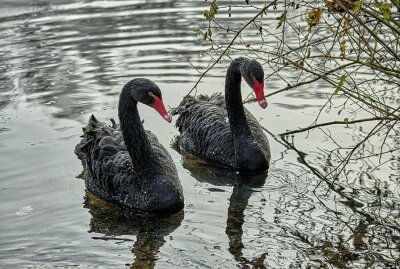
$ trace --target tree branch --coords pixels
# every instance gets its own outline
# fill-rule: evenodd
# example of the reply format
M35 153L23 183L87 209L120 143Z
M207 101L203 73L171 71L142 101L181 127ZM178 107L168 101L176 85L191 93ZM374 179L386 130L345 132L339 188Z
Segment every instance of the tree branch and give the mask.
M317 124L304 128L299 129L297 130L289 131L279 134L281 136L285 136L291 134L299 133L317 128L325 126L334 125L339 125L337 124L344 125L354 124L356 123L381 120L386 120L391 121L396 120L395 118L381 117L372 117L374 118L369 118L356 120L350 121L334 121Z
M197 87L199 83L206 74L219 62L228 50L233 44L234 42L243 30L245 29L252 23L272 5L276 4L277 0L274 0L263 8L249 21L238 31L236 33L232 40L210 67L209 67L202 73L200 77L190 91L185 95L184 99L191 94L193 90Z

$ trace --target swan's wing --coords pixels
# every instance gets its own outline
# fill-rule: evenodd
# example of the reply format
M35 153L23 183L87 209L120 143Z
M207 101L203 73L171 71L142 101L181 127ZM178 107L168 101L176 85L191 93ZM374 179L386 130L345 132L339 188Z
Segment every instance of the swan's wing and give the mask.
M233 142L225 107L225 102L221 95L214 95L209 97L205 96L201 96L197 99L190 96L184 99L179 107L171 113L180 115L177 120L176 125L181 133L180 140L180 145L182 149L208 162L227 167L236 168L236 163Z
M210 96L206 95L199 95L197 98L198 101L202 101L204 102L213 104L223 108L226 110L226 104L224 96L220 93L215 93Z
M174 185L179 189L181 189L182 188L179 181L175 164L173 161L171 156L167 150L159 141L156 135L155 135L149 131L146 130L146 133L149 140L152 148L155 155L155 159L157 160L160 167L159 169L162 169L166 175L169 175L170 181L174 181Z
M101 135L102 137L106 136L110 136L114 137L114 142L118 147L122 149L126 149L123 138L118 126L112 118L111 121L111 126L108 125L99 121L92 115L89 120L87 126L83 127L83 133L81 141L75 146L74 152L81 161L84 167L86 164L86 154L88 151L88 145L94 142ZM102 129L107 129L109 133L101 133Z
M116 195L115 192L119 188L123 181L126 181L126 177L130 177L132 173L128 172L132 169L132 164L130 159L120 130L113 128L117 127L114 123L110 126L99 121L92 115L87 125L84 129L84 133L83 138L80 143L76 146L75 151L86 168L86 183L88 190L101 197L105 195L112 197Z

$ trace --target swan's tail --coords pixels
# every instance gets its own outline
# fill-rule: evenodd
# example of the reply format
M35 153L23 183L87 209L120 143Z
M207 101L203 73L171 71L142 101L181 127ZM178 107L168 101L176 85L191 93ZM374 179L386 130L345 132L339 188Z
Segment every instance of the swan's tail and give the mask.
M91 115L91 116L86 126L82 128L83 132L82 138L80 142L75 146L75 148L74 152L81 161L83 165L84 167L86 163L86 156L88 152L89 152L91 147L90 147L95 140L99 133L102 129L102 123L96 119L94 115ZM113 125L115 124L115 120L114 122L112 121Z
M190 96L188 96L184 98L179 105L179 106L171 110L170 112L172 116L177 115L179 115L176 121L175 127L176 126L181 132L182 125L183 127L187 118L188 113L190 112L192 105L198 102L196 97Z

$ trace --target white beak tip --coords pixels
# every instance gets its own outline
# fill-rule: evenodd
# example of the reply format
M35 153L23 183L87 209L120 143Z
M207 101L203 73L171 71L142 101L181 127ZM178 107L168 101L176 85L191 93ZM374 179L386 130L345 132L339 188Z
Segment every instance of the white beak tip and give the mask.
M268 105L267 101L265 99L258 101L258 102L261 108L265 109Z
M172 117L169 115L167 114L162 117L168 122L171 123L172 121Z

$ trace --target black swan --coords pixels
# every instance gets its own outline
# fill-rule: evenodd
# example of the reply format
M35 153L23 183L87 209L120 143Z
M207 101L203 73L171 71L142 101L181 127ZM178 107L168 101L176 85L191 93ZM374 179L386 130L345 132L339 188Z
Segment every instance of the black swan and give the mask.
M178 177L176 168L171 157L165 148L160 144L155 135L144 129L140 119L137 107L138 101L156 109L164 119L171 123L171 119L164 106L160 89L156 84L147 79L139 78L130 81L124 86L120 95L118 113L121 128L112 120L112 127L100 122L92 115L88 124L84 129L83 140L75 147L75 152L86 168L85 177L85 182L87 190L100 198L126 208L149 213L173 213L182 209L184 205L182 187Z
M228 69L225 84L225 100L220 94L209 96L201 96L197 97L187 96L171 114L179 114L176 124L180 132L179 145L181 149L207 162L235 170L250 173L257 173L269 169L270 151L268 140L260 124L250 112L243 107L241 92L241 77L243 77L249 86L253 88L260 106L265 109L267 105L264 95L264 75L263 68L257 61L241 57L233 60Z

